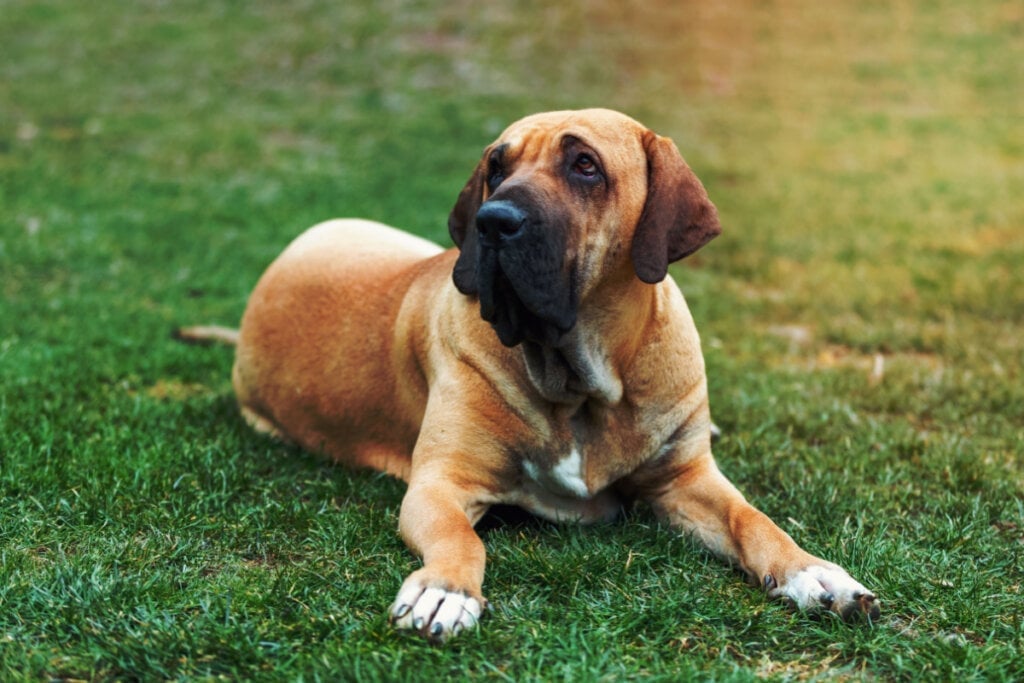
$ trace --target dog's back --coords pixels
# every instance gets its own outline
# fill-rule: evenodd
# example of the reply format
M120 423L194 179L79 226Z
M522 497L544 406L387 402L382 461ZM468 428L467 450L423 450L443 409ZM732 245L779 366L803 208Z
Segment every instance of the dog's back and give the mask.
M372 221L348 219L320 223L296 238L268 268L254 290L242 320L233 375L234 386L243 414L256 429L299 443L303 447L354 464L385 470L405 479L408 469L408 459L422 416L421 388L416 386L416 373L394 365L409 362L407 349L396 348L394 331L402 302L419 265L443 252L433 243ZM338 353L337 339L359 340ZM393 415L380 415L385 405Z

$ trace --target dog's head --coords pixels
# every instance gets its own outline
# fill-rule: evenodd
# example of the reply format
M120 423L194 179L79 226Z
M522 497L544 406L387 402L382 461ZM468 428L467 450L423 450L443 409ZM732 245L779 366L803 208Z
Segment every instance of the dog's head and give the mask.
M607 110L584 110L536 114L512 124L485 152L472 177L462 191L449 217L449 233L461 251L452 276L460 293L479 296L482 317L491 323L502 343L511 347L525 340L552 347L575 325L579 306L601 282L626 274L652 284L664 279L669 264L692 253L721 232L716 209L671 140L657 135L623 114Z

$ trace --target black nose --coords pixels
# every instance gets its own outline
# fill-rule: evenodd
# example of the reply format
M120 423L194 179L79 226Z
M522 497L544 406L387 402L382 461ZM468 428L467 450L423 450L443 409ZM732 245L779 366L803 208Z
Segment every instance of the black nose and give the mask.
M494 244L514 237L521 233L526 221L526 214L513 203L503 200L493 200L484 203L478 211L476 218L476 226L482 238Z

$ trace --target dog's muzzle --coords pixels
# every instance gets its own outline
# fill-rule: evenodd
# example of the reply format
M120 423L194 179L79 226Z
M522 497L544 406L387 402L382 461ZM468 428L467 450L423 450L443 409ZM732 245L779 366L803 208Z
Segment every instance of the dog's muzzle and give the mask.
M493 199L482 204L476 215L479 254L476 271L482 319L490 322L504 346L512 347L527 339L546 346L555 346L576 323L576 297L571 268L567 258L565 230L554 227L514 202L503 199Z

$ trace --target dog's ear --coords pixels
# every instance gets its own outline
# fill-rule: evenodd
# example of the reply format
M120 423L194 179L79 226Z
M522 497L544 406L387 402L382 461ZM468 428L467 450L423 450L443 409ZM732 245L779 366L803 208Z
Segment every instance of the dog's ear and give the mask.
M462 294L473 295L478 293L477 273L478 247L477 231L475 225L476 215L481 205L487 166L487 151L461 192L448 218L449 233L456 246L461 250L453 270L453 280L456 287Z
M642 281L653 284L665 279L669 264L693 253L721 232L717 211L700 182L681 156L672 140L646 130L643 138L648 164L648 191L645 205L633 238L631 255L635 271Z

